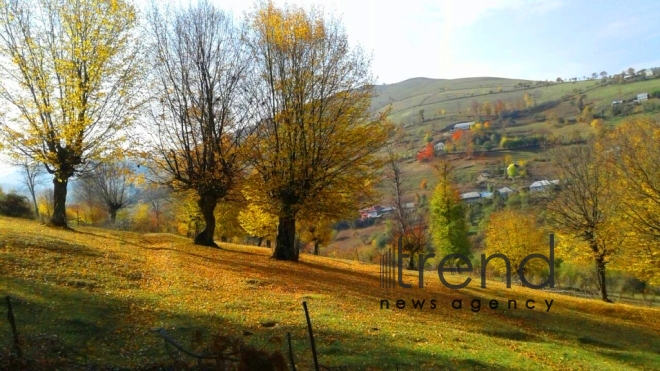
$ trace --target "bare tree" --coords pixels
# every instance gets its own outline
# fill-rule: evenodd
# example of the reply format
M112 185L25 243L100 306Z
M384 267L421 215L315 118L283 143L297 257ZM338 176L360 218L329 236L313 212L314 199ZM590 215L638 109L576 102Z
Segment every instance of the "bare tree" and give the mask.
M409 253L410 257L408 269L415 269L415 264L414 255L423 251L430 241L430 235L428 232L428 213L421 209L419 203L411 205L403 200L405 195L410 193L411 189L404 185L404 179L401 168L398 163L398 157L391 146L388 149L387 173L386 176L390 186L390 194L392 206L395 208L392 219L395 223L397 228L394 240L397 241L400 235L402 238L402 248Z
M78 176L73 183L73 192L74 200L80 204L86 207L91 224L93 225L97 222L96 218L98 209L102 207L102 202L98 196L91 176Z
M110 162L108 163L102 163L95 167L94 171L81 177L85 179L84 182L89 182L96 197L103 202L113 224L116 220L117 212L122 209L130 205L134 200L133 196L129 188L132 186L134 173L131 165L126 162Z
M205 222L205 228L193 239L197 245L217 246L214 240L216 219L213 213L218 203L229 199L243 175L245 164L242 147L249 130L246 118L247 110L242 99L242 89L245 75L249 72L249 65L241 38L241 31L233 24L230 16L217 9L206 0L202 0L195 6L184 9L160 9L154 4L151 8L148 17L149 52L153 55L152 80L157 90L152 106L153 127L155 144L152 152L155 156L153 163L159 173L167 174L164 183L173 183L177 190L195 190L198 196L198 204Z
M45 168L38 163L25 158L23 160L15 165L19 167L19 172L21 176L21 182L28 192L32 200L34 208L35 215L38 219L40 217L38 208L36 188L43 183L42 177L45 173Z
M154 213L156 220L156 229L160 231L160 224L162 216L171 201L170 196L170 189L160 186L151 186L144 191L145 198Z

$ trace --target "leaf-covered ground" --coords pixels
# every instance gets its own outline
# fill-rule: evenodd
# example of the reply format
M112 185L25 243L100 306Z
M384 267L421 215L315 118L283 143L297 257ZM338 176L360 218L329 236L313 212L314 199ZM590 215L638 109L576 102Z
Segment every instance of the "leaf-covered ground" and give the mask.
M298 370L311 370L311 354L302 303L308 302L321 364L329 366L347 365L351 370L395 370L397 363L399 370L490 369L502 370L551 369L617 370L656 369L660 363L660 310L581 299L522 288L507 289L500 283L489 280L487 289L481 289L475 278L465 290L453 291L443 287L434 272L427 272L425 289L416 288L416 276L407 272L403 279L414 284L412 289L381 289L378 266L304 255L298 263L271 261L268 248L222 244L222 250L194 246L185 238L163 234L137 234L82 227L73 232L50 229L35 222L0 218L0 296L12 295L18 328L24 340L26 353L43 352L83 365L134 367L167 362L169 358L160 339L148 330L161 327L184 344L194 348L191 342L196 332L207 338L218 333L242 338L249 344L272 351L278 346L268 340L291 332ZM11 334L5 304L0 305L0 352L6 352L11 343ZM469 305L474 298L481 298L481 310L474 313ZM412 309L412 299L427 299L423 309ZM390 299L390 309L380 309L380 299ZM463 299L460 311L451 307L453 299ZM517 299L517 309L507 309L507 299ZM396 299L406 300L406 309L396 309ZM536 300L534 310L524 308L527 299ZM499 309L489 309L488 301L498 299ZM549 312L543 300L554 300ZM436 299L436 309L430 309L430 299ZM449 277L455 283L465 278Z

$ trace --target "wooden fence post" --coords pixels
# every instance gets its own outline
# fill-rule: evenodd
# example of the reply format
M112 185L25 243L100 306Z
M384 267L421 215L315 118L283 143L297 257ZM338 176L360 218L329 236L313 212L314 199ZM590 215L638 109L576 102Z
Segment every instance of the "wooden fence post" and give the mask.
M313 359L315 367L315 371L320 371L316 352L315 345L312 328L310 317L308 311L307 305L305 301L303 301L303 306L304 308L307 321L309 334L310 336L311 346L313 355Z
M22 350L20 346L20 343L13 313L13 308L12 308L10 296L6 296L6 300L8 309L8 319L10 323L13 335L14 342L13 346L19 358L22 358Z

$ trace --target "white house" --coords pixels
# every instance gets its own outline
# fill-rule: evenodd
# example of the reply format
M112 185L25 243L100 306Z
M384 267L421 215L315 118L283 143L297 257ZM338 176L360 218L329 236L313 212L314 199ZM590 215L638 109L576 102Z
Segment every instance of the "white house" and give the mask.
M437 153L438 152L444 151L444 146L446 145L442 142L439 142L435 144L434 149Z
M559 180L554 180L550 181L546 180L540 180L542 181L537 181L532 183L529 187L530 192L538 191L542 191L543 190L547 187L553 185L559 185Z
M653 75L653 71L650 69L649 69L645 71L646 76L648 77L652 77Z
M613 101L612 102L612 106L616 105L624 103L623 102L623 100L615 100Z
M466 202L469 203L477 202L481 197L480 193L475 191L474 192L470 192L464 193L460 195L461 200Z
M638 94L636 99L635 100L636 102L640 102L647 101L648 99L648 93L641 93L639 94Z
M464 123L459 123L455 124L452 130L453 133L453 131L462 130L468 130L476 123L474 122L462 122Z

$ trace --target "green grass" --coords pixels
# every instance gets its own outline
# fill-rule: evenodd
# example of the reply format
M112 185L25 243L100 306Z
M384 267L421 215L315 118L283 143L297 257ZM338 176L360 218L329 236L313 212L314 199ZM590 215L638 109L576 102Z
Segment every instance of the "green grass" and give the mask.
M476 369L513 370L581 369L618 370L655 369L660 362L660 310L617 304L609 304L522 288L506 289L501 283L489 280L487 289L481 289L476 279L465 289L453 291L441 286L435 273L427 272L425 289L380 289L378 266L305 255L298 264L269 260L269 249L227 244L221 250L193 246L187 239L163 234L135 234L84 228L71 232L49 229L34 222L0 218L0 295L12 295L18 326L28 354L59 354L71 362L94 368L101 365L118 368L165 362L169 359L160 340L148 330L161 326L185 345L190 344L193 332L199 329L205 338L218 333L244 338L247 343L273 351L277 346L268 342L274 335L282 337L291 332L299 370L312 369L310 348L301 301L308 301L320 363L329 366L345 365L351 370L394 370L398 363L400 370ZM0 321L0 348L10 344L10 330L7 321ZM411 299L427 299L427 306L422 310L409 309ZM469 310L472 298L481 298L482 307L478 314ZM47 353L36 348L46 339L54 339ZM518 299L518 310L504 308L507 299ZM536 310L523 309L525 299L536 299ZM555 300L550 312L540 309L545 299ZM486 307L491 298L501 301L497 311ZM463 299L463 310L451 309L451 301ZM405 310L395 309L396 299L409 301ZM390 310L379 309L380 299L390 299ZM416 283L414 272L405 272L404 281ZM438 307L431 311L428 300L436 298ZM449 277L454 283L465 278Z

